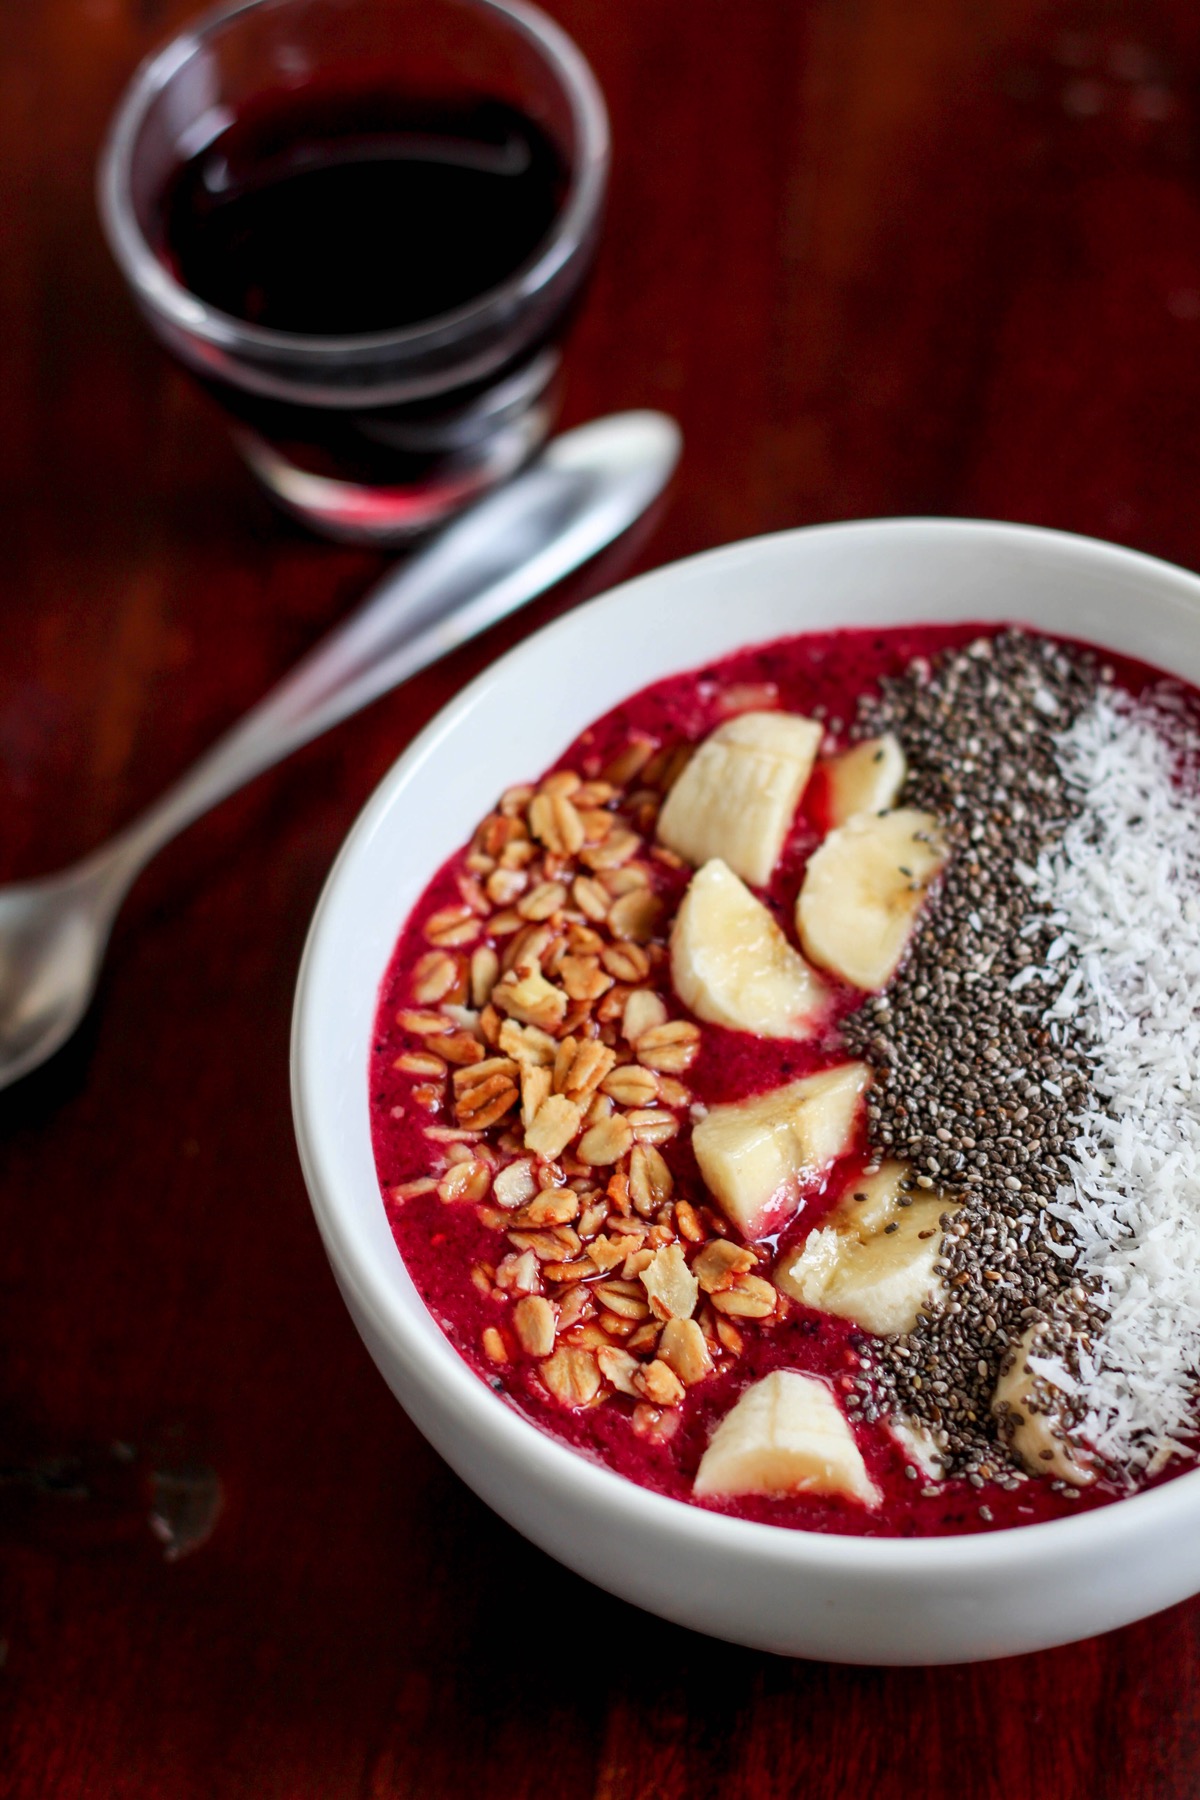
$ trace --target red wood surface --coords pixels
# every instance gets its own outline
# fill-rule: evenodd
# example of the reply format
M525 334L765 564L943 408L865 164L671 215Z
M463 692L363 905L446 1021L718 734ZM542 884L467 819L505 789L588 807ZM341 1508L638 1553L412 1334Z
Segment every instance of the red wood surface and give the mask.
M23 1800L210 1796L638 1800L714 1797L1188 1797L1200 1792L1200 1603L1083 1645L988 1667L895 1672L788 1663L702 1639L636 1612L561 1570L489 1514L428 1449L390 1398L353 1333L321 1254L293 1151L286 1086L289 1001L307 921L334 851L376 780L434 710L520 633L627 572L752 532L844 516L931 511L1030 520L1097 534L1200 566L1200 13L1192 0L1121 6L1034 0L549 0L595 64L614 114L616 170L600 274L570 354L570 418L649 403L682 420L687 459L657 526L561 593L305 751L191 830L140 881L118 924L96 1009L66 1053L0 1101L0 1464L1 1789ZM86 850L148 800L341 614L379 566L373 556L311 542L272 513L236 460L216 415L148 342L99 240L90 184L103 123L135 59L190 11L143 0L7 0L0 15L0 768L0 878L37 874ZM146 1524L153 1470L215 1472L224 1502L208 1541L172 1561Z

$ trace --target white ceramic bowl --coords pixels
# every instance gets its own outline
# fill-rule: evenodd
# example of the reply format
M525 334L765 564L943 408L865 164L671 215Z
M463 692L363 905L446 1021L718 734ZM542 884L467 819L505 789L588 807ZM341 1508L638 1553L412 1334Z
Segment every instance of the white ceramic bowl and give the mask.
M300 975L293 1034L293 1100L299 1149L319 1228L343 1296L379 1369L419 1429L472 1488L518 1530L588 1579L662 1616L730 1640L780 1653L864 1663L927 1663L1000 1657L1088 1636L1152 1613L1200 1590L1200 1471L1084 1515L985 1535L906 1541L825 1535L730 1519L648 1492L571 1450L519 1416L462 1362L424 1308L395 1248L375 1177L368 1122L368 1052L379 985L403 921L436 867L466 838L505 784L539 774L587 722L650 681L754 643L803 630L960 620L1013 620L1093 641L1162 666L1200 685L1200 580L1175 568L1095 541L1001 524L901 519L812 528L735 544L641 577L573 613L503 657L437 717L384 779L345 843L316 912Z

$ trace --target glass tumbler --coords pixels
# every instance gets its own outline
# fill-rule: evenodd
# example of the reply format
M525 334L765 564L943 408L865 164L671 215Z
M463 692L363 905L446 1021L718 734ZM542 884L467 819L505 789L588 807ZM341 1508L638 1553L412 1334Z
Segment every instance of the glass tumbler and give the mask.
M519 468L544 442L556 414L562 339L590 268L598 238L609 160L608 118L599 88L580 51L557 25L523 0L239 0L209 12L151 57L136 71L110 127L97 175L101 217L114 257L153 332L223 405L249 467L283 508L324 535L359 542L394 543L433 527ZM548 230L509 274L448 309L385 329L335 333L273 328L222 310L185 285L170 234L170 198L183 172L263 107L264 96L280 119L320 116L328 141L381 130L497 106L532 123L557 160L558 174ZM381 216L379 245L404 253L404 219ZM289 152L275 126L274 158Z

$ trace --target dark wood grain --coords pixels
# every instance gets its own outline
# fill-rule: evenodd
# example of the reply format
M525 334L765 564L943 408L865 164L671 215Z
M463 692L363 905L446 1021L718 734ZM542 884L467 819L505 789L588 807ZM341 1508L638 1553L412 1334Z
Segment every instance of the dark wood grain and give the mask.
M570 357L569 417L650 403L677 413L687 436L686 464L655 532L306 751L199 824L144 876L121 917L96 1009L58 1061L1 1099L0 1463L29 1473L0 1485L1 1787L19 1800L308 1796L772 1800L829 1796L1191 1800L1200 1789L1200 1603L1085 1645L987 1667L892 1672L791 1664L703 1640L638 1613L569 1576L492 1517L432 1454L391 1400L356 1339L321 1256L292 1147L286 1077L289 1002L303 936L323 876L358 807L414 731L506 642L622 573L747 533L840 516L929 511L1029 519L1108 537L1200 565L1200 20L1193 0L1145 0L1136 8L1000 0L550 0L595 64L613 110L616 162L606 248ZM374 557L309 541L269 511L203 400L151 347L106 257L94 217L91 170L105 119L135 59L190 11L147 0L9 0L0 34L1 878L33 874L80 853L146 802L339 616L379 566ZM206 1543L171 1561L145 1524L152 1470L215 1470L224 1504Z

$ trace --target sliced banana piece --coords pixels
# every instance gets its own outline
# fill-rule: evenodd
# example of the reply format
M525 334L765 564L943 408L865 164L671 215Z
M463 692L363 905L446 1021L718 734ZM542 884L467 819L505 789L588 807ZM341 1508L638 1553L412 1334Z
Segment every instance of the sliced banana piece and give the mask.
M908 1419L894 1417L888 1421L888 1430L906 1458L928 1482L935 1483L944 1480L945 1471L939 1442L930 1428Z
M956 1210L941 1194L917 1195L907 1207L900 1204L908 1171L903 1163L889 1160L875 1174L854 1180L820 1228L811 1232L799 1250L782 1258L774 1277L781 1290L810 1308L843 1317L878 1335L909 1332L916 1326L919 1311L931 1301L939 1282L934 1267L941 1253L940 1215Z
M696 866L720 857L735 873L754 886L767 886L784 843L824 734L821 725L802 716L773 712L748 712L724 722L699 747L666 798L656 829L659 841Z
M701 1175L726 1214L749 1241L782 1224L796 1210L802 1191L851 1147L861 1098L872 1077L868 1064L849 1061L744 1101L715 1106L693 1128L693 1147Z
M789 943L772 915L721 859L712 859L693 876L676 917L671 938L671 971L676 993L699 1019L770 1038L806 1039L820 1028L829 992L825 983Z
M859 812L879 812L893 807L903 785L908 769L901 744L894 734L886 733L859 743L845 752L831 758L823 765L827 784L827 802L830 825L838 828Z
M1028 1366L1029 1356L1038 1354L1038 1339L1042 1328L1036 1321L1006 1358L993 1398L993 1412L1011 1421L1010 1445L1031 1473L1054 1477L1076 1486L1088 1486L1095 1478L1095 1471L1089 1467L1076 1446L1063 1433L1060 1412L1051 1405L1049 1410L1042 1410L1035 1390L1040 1389L1052 1396L1054 1391L1044 1377L1039 1378Z
M842 1495L874 1508L881 1496L871 1481L852 1432L829 1387L823 1381L794 1371L777 1370L746 1389L715 1429L694 1479L695 1495L783 1495L801 1493Z
M827 835L808 863L797 903L796 922L802 946L809 959L859 988L872 992L885 986L901 961L929 884L943 865L946 852L935 818L926 812L905 808L881 814L858 813Z

